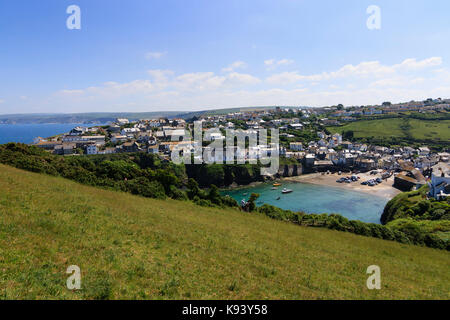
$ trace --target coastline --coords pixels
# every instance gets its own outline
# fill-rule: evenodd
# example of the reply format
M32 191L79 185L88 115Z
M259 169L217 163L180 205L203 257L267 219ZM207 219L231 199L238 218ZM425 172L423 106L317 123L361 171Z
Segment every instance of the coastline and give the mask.
M313 173L299 176L287 177L280 179L282 181L304 183L336 187L364 193L369 193L372 195L378 196L389 200L401 193L401 191L393 187L394 180L393 176L379 184L373 187L362 185L360 182L375 178L380 177L380 175L371 175L368 173L361 173L357 175L362 178L358 182L346 183L338 183L336 182L339 178L348 176L350 174L345 174L339 175L335 173L326 174L322 175L321 173Z
M262 184L267 183L267 181L254 181L256 182L252 182L246 185L239 185L234 182L234 183L226 187L224 187L220 188L220 191L232 191L242 189L250 188L255 187Z
M336 173L325 174L319 173L313 173L289 177L282 177L269 181L256 181L246 185L238 185L234 183L227 187L219 189L222 191L232 191L242 189L252 188L265 183L271 183L276 181L281 183L285 182L296 183L305 183L339 188L374 195L385 199L390 200L403 191L401 191L393 187L394 180L393 176L379 184L373 187L362 185L360 182L379 177L382 175L371 175L369 173L361 173L356 175L362 178L358 182L346 183L338 183L336 182L339 178L351 175L347 173L340 175Z
M303 183L334 187L347 190L370 194L376 196L389 200L390 200L403 191L401 191L393 187L394 180L393 176L379 184L373 187L361 185L361 182L382 176L378 175L371 175L368 173L361 173L357 175L362 178L358 182L346 183L338 183L336 182L339 178L348 176L350 174L346 173L339 175L336 173L325 174L317 173L311 173L298 176L288 177L282 177L269 181L259 181L253 182L247 185L241 185L233 184L227 187L219 189L222 191L231 191L256 187L262 184L276 181L281 183L285 182L296 183Z

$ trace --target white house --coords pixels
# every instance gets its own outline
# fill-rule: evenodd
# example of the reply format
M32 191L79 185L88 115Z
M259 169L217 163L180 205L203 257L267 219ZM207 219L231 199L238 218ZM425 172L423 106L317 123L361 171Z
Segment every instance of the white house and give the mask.
M322 139L318 141L318 145L321 147L327 146L327 142L323 139Z
M315 155L313 154L307 154L305 158L305 162L306 166L313 166L314 164L315 159Z
M158 154L159 152L159 146L157 145L152 145L154 146L149 146L148 149L148 153L153 154Z
M342 135L341 135L337 133L333 135L332 138L336 140L338 145L340 145L342 142Z
M64 142L94 142L98 144L104 144L105 142L105 136L101 135L85 136L73 136L67 135L62 138L63 143Z
M140 130L139 128L124 128L121 132L122 135L135 134L141 131Z
M433 167L433 172L431 177L431 181L429 184L430 190L429 194L436 199L440 200L441 199L450 196L450 166L444 163L440 163Z
M419 150L419 154L425 156L426 156L430 153L430 149L427 147L420 147Z
M289 124L289 127L293 129L300 130L304 129L303 128L303 125L299 123L291 123L293 124Z
M118 118L117 120L116 118L116 123L120 125L124 125L129 123L129 120L127 119L122 118Z
M76 127L74 128L70 131L69 135L73 136L82 135L87 131L86 128L80 127Z
M291 142L290 145L290 150L295 151L303 151L303 146L301 142Z
M150 127L155 128L160 126L160 122L157 120L150 120L148 124Z
M93 144L89 144L91 145L87 145L86 150L86 154L89 155L93 155L98 154L98 152L97 145Z
M124 142L128 140L128 137L124 135L113 135L111 138L111 142L115 143Z

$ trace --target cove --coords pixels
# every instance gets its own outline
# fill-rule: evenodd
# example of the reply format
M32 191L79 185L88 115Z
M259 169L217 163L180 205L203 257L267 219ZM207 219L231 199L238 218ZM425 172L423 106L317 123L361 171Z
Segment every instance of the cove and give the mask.
M328 214L335 213L344 216L350 220L358 220L363 222L380 224L380 218L384 208L389 199L384 198L367 193L344 189L339 187L319 185L304 183L285 182L276 190L272 190L272 184L262 184L257 186L239 189L222 191L222 194L230 196L240 203L242 199L248 200L251 193L256 193L260 194L257 204L258 207L267 204L273 205L286 210L298 211L302 211L306 213ZM285 194L280 193L283 188L293 189L293 193Z

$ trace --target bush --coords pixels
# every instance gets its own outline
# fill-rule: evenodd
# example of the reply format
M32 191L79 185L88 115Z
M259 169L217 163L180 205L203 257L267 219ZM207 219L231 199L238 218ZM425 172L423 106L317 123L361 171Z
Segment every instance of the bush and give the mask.
M138 178L133 180L127 181L127 185L129 192L146 197L151 198L165 199L166 195L163 186L157 181L149 181L144 178Z
M434 222L431 228L426 221L419 222L425 226L420 227L415 221L410 219L396 220L395 223L391 223L387 226L370 223L366 223L359 221L350 221L346 218L337 214L328 215L324 214L319 215L315 214L306 214L302 212L295 213L288 210L284 210L268 204L265 204L258 209L259 213L276 220L286 221L306 226L325 227L333 230L350 232L359 235L387 240L395 241L406 244L412 244L425 245L430 247L449 250L449 241L445 241L434 234L429 233L431 229L446 232L450 229L450 223L444 223Z

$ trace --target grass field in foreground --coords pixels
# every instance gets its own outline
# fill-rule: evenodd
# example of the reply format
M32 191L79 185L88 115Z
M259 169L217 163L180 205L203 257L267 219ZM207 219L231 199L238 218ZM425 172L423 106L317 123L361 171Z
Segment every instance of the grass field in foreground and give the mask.
M248 299L377 299L392 298L396 299L425 298L449 299L450 279L449 269L450 257L448 252L358 236L336 231L301 227L233 210L224 210L199 207L188 202L153 200L81 185L67 180L23 171L0 165L0 299L42 299L46 298L95 299ZM66 288L66 268L71 265L79 265L82 273L82 290L73 292ZM366 268L373 264L381 266L382 290L369 291L366 286Z
M372 137L381 138L389 138L394 137L401 138L405 138L409 136L413 139L420 140L425 140L450 141L450 120L423 120L415 119L389 118L388 119L370 120L365 120L349 123L343 126L335 127L327 127L333 133L342 133L344 131L353 131L355 138L368 138Z

